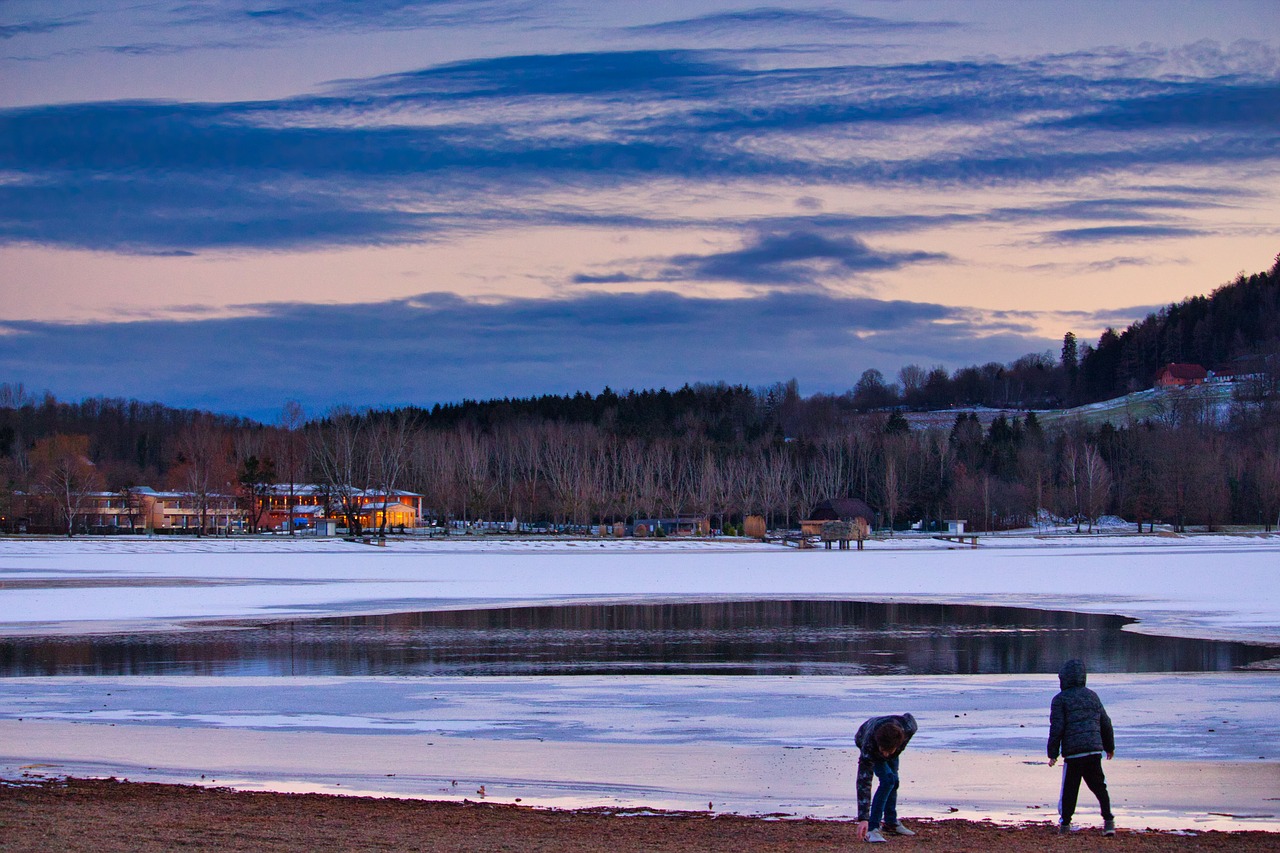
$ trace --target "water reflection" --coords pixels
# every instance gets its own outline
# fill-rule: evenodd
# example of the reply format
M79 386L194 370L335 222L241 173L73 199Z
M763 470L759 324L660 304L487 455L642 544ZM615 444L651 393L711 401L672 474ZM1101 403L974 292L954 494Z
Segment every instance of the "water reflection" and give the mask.
M1098 672L1222 671L1275 657L1275 648L1245 644L1152 637L1120 631L1129 620L1118 617L1002 607L824 601L754 601L740 602L533 607L334 618L257 624L233 630L75 638L21 638L0 642L0 675L526 675L549 674L1006 674L1055 672L1066 657L1082 657Z

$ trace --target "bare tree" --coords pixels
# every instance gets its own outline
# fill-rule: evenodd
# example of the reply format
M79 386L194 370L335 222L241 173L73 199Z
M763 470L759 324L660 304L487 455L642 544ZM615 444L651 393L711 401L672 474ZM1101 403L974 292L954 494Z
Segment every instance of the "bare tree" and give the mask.
M1267 532L1271 531L1273 525L1280 526L1280 437L1275 430L1269 430L1258 436L1255 448L1249 455L1254 461L1251 467L1252 473L1257 483L1258 501L1258 510Z
M620 513L633 521L641 515L644 490L644 468L645 446L639 439L627 438L616 443L614 447L614 484L613 489Z
M493 485L490 467L491 456L489 439L473 428L467 427L458 430L454 437L455 470L461 494L465 520L481 520L488 514Z
M457 504L458 480L450 435L442 431L429 430L413 433L408 451L409 463L407 475L411 488L425 495L427 504L436 517L446 528Z
M904 486L901 474L902 443L886 436L882 452L883 475L881 479L881 495L886 513L886 525L892 537L895 521L904 493Z
M283 405L279 421L279 429L273 434L275 445L272 454L275 460L277 476L284 478L288 503L288 533L292 536L296 534L295 510L297 503L296 487L305 479L305 466L307 456L305 438L302 431L306 421L304 409L298 401L290 400Z
M777 517L782 514L786 526L790 527L789 501L795 476L795 470L789 453L779 448L767 453L761 466L760 486L765 512L773 516L776 524Z
M1112 488L1112 477L1103 459L1094 445L1086 445L1083 454L1080 473L1081 487L1081 500L1088 519L1090 532L1097 520L1106 511Z
M797 509L800 519L809 519L814 506L823 500L844 496L844 474L843 457L841 444L833 440L824 440L819 442L799 474L798 504Z
M690 454L687 458L688 464L695 469L689 472L691 483L691 498L699 513L709 520L716 517L721 510L718 500L723 493L722 478L722 471L718 461L709 448L704 448L697 458Z
M119 499L125 516L128 520L131 532L136 532L140 528L150 528L150 519L148 515L148 503L142 492L136 485L126 485L118 490Z
M519 461L514 433L509 427L494 433L491 438L493 487L492 492L501 516L504 521L509 518L518 523L519 512L520 474Z
M350 409L341 406L330 413L325 423L312 433L310 453L316 469L320 473L331 500L336 502L337 509L344 516L350 536L359 536L363 533L361 499L366 496L372 481L372 456L366 434L366 421Z
M928 376L928 370L916 364L909 364L900 369L898 375L898 383L901 387L903 398L909 402L915 400L923 389Z
M89 440L88 436L55 434L49 438L38 441L32 451L31 457L37 480L52 500L57 516L69 538L73 535L77 519L83 512L91 493L100 488L100 479L94 466L88 456Z
M228 508L234 475L229 438L208 416L198 416L178 436L177 444L179 465L177 469L179 486L190 496L198 518L197 535L202 536L209 530L209 517L211 510Z
M1084 455L1080 440L1074 436L1069 436L1062 447L1061 464L1061 476L1062 488L1060 492L1067 508L1064 514L1074 518L1076 525L1076 533L1080 532L1081 526L1080 522L1084 514L1084 496L1082 480L1083 476L1082 471Z
M529 423L522 423L515 431L512 450L515 475L518 481L518 492L522 495L527 515L532 519L538 515L544 486L544 474L542 466L542 446L546 438L540 426Z
M406 418L398 413L377 423L372 430L371 437L372 446L371 459L373 484L379 493L377 497L382 504L379 526L379 533L384 536L387 532L388 512L393 493L398 490L401 477L407 462L411 431Z

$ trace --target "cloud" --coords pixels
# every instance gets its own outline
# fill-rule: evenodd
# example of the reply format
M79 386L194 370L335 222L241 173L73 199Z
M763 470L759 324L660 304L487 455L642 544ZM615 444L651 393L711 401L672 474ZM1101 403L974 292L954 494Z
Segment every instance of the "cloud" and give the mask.
M254 26L280 31L341 29L345 31L416 29L435 27L506 23L529 19L537 6L528 0L359 0L274 0L270 2L255 0L231 0L215 4L179 4L172 8L172 24L215 23L237 27Z
M74 17L48 18L30 20L9 24L0 24L0 40L6 40L27 35L39 35L51 33L67 28L79 26L85 23L86 19L82 17L76 16Z
M855 237L830 237L813 231L761 234L749 245L737 250L701 255L680 255L672 257L669 262L677 277L688 280L715 281L721 280L764 285L796 286L813 285L824 279L866 272L889 270L920 262L945 260L947 255L922 251L904 252L889 252L874 250Z
M1217 80L1178 85L1170 91L1140 98L1121 98L1094 111L1052 123L1064 127L1090 127L1114 130L1130 130L1184 128L1220 128L1234 126L1265 128L1274 128L1280 124L1280 84L1272 82L1261 84Z
M732 282L771 289L821 288L828 284L836 284L861 273L891 270L918 263L949 260L946 254L921 251L895 252L875 250L858 238L842 234L831 236L819 230L798 230L753 234L743 248L706 254L686 254L648 259L639 263L639 272L615 271L577 274L570 280L575 284L710 282Z
M1073 244L1116 241L1124 241L1202 236L1205 232L1198 229L1174 226L1158 225L1116 225L1056 230L1043 236L1043 243Z
M371 245L430 239L454 229L525 227L630 216L639 224L646 212L622 213L616 199L648 186L695 196L732 181L785 185L813 200L819 187L901 186L969 189L1102 177L1140 179L1153 170L1269 164L1280 160L1274 128L1280 89L1245 80L1179 81L1105 78L1091 83L1046 63L938 62L880 66L756 67L749 51L647 50L502 57L445 64L408 73L337 82L325 93L249 103L118 102L50 105L0 111L0 240L132 252ZM674 259L675 268L751 274L734 264L751 263L772 283L811 281L803 266L855 267L923 261L868 255L848 246L802 246L796 237L789 250L811 253L791 260L737 255ZM1175 210L1188 214L1208 203L1170 192L1165 197L1085 199L1044 206L1041 216L1196 230L1168 218ZM862 217L856 234L946 226L944 215ZM1007 209L951 215L952 220L1026 218L1033 212ZM1103 238L1105 232L1063 229L1054 239L1080 241ZM781 216L764 251L785 251L785 230ZM568 192L585 199L575 212L558 199ZM1225 173L1214 181L1239 193ZM387 12L423 5L388 3Z
M431 216L362 205L361 200L316 186L282 188L276 192L254 183L220 180L214 175L195 176L178 174L170 179L120 177L86 182L66 181L35 184L0 184L0 240L148 255L193 255L199 250L234 248L286 249L346 245L376 245L423 239L430 226Z
M335 92L370 94L429 102L522 97L618 95L625 93L692 96L714 94L733 81L752 76L723 60L725 52L684 50L628 50L539 55L519 55L455 62L415 71L381 76L370 80L335 81Z
M67 397L104 395L144 398L271 418L286 399L300 399L314 412L335 404L428 404L453 400L634 387L678 386L688 381L764 382L798 376L806 392L847 390L866 366L891 372L908 362L961 364L1010 359L1052 345L1025 330L1025 324L934 304L837 297L819 293L777 293L754 299L690 299L670 292L482 303L433 294L385 303L340 306L286 305L252 306L253 316L224 319L64 325L32 323L0 323L0 374ZM173 369L176 354L181 353L181 369Z
M852 14L832 9L793 9L773 7L758 8L714 13L690 18L632 26L625 29L632 34L688 35L711 35L739 29L756 32L761 28L827 29L881 32L907 30L927 30L950 29L962 26L958 23L903 20L894 20Z
M1035 264L1023 268L1030 272L1047 272L1081 274L1090 274L1110 271L1125 267L1147 266L1159 263L1168 263L1168 261L1153 257L1127 256L1119 256L1105 259L1070 263L1062 263L1058 262Z

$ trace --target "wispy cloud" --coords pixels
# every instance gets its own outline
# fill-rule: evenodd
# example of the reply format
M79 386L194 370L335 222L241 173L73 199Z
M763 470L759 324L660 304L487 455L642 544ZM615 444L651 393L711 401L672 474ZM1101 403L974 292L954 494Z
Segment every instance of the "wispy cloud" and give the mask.
M814 231L795 230L789 232L756 234L743 248L705 254L683 254L646 261L641 272L584 273L573 277L574 283L589 284L640 282L724 281L787 290L821 287L861 273L898 269L909 264L947 260L946 254L921 251L897 252L875 250L858 238L845 235L832 236Z
M1095 111L1054 122L1061 127L1090 127L1120 130L1199 128L1225 128L1235 126L1254 128L1274 127L1280 124L1280 83L1259 83L1232 81L1228 79L1192 83L1146 97L1122 98Z
M1050 232L1043 237L1044 242L1070 244L1115 241L1126 241L1185 237L1203 235L1203 231L1191 228L1159 225L1115 225L1106 226L1066 229Z
M202 2L180 4L174 7L171 20L175 24L218 23L241 27L255 26L281 30L317 30L341 28L345 31L412 29L458 25L508 23L531 18L538 5L530 0L361 0L355 3L348 0L227 0L218 3Z
M0 40L7 40L21 36L45 34L55 32L66 28L80 26L86 22L86 18L79 16L66 16L68 17L31 19L14 23L6 23L0 24Z
M727 182L770 182L803 188L904 186L976 189L1106 177L1140 180L1151 171L1280 163L1280 87L1241 78L1133 80L1097 71L1093 80L1045 61L923 63L879 66L755 67L746 52L651 50L501 57L445 64L407 73L337 82L325 93L266 101L218 103L117 102L57 105L0 111L0 240L129 252L383 244L433 238L450 230L555 224L573 215L551 197L569 190L597 198L581 210L601 212L621 189L660 184L691 195ZM1050 239L1072 241L1198 234L1202 226L1182 220L1211 202L1182 193L1152 191L1142 197L1084 198L1048 204L1037 212L1003 206L984 212L863 216L854 233L907 231L952 220L1040 218L1065 220ZM786 226L779 216L763 245L717 256L672 258L673 276L750 272L776 283L813 281L805 267L886 268L929 258L883 256ZM338 15L345 3L269 7L320 16ZM384 3L386 13L439 11L433 3ZM1108 223L1073 229L1071 220Z
M1033 264L1024 268L1031 272L1052 272L1062 274L1090 274L1106 272L1126 267L1137 267L1153 265L1159 263L1169 263L1164 259L1147 256L1117 256L1109 258L1079 262L1060 262Z
M906 19L897 20L853 14L834 9L803 9L772 7L757 8L713 13L689 18L637 25L626 28L628 32L637 34L686 35L712 35L740 29L758 32L759 28L831 29L850 31L887 32L913 30L941 30L957 28L963 25L947 21L921 21Z

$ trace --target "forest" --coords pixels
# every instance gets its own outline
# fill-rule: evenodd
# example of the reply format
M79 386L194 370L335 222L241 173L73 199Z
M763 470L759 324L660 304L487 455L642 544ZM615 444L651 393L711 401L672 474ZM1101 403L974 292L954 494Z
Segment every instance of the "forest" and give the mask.
M1080 344L1067 332L1060 353L1029 354L1013 362L959 368L904 366L893 381L866 369L846 393L802 396L795 380L755 389L723 383L663 389L453 403L385 410L338 409L310 414L288 401L274 424L129 400L94 398L75 403L32 394L20 384L0 384L0 526L26 514L31 529L75 530L76 495L149 486L199 494L235 495L250 509L272 483L325 483L336 496L350 489L417 491L437 524L473 520L543 522L571 529L643 517L706 516L721 530L734 530L747 515L764 515L773 527L791 527L826 497L857 496L873 504L886 530L962 517L977 531L1029 526L1045 513L1089 527L1104 515L1177 527L1246 524L1272 529L1280 513L1280 257L1274 267L1160 310L1122 331L1106 330L1095 344ZM1109 398L1150 386L1158 368L1174 360L1242 376L1230 405L1214 409L1173 409L1159 418L1116 425L1070 421L1046 430L1035 413ZM946 428L912 428L911 412L957 410ZM1007 412L983 422L972 408L997 408Z

